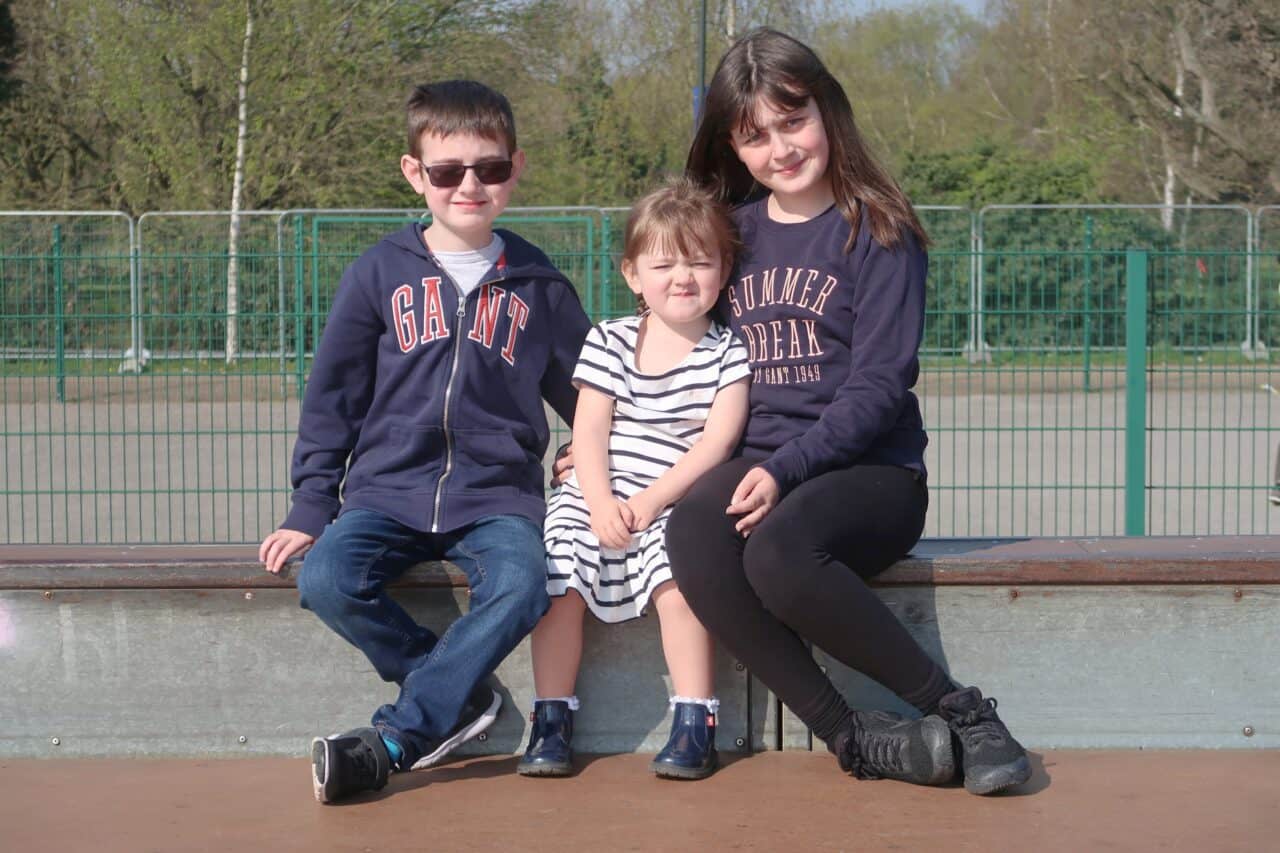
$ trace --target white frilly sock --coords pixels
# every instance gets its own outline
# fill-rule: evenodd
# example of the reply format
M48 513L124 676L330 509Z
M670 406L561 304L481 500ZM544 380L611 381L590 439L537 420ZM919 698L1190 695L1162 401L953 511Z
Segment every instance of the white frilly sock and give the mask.
M705 698L700 698L680 696L672 696L669 701L669 706L673 711L678 703L693 704L702 705L708 709L710 713L716 714L720 705L720 701L715 697Z

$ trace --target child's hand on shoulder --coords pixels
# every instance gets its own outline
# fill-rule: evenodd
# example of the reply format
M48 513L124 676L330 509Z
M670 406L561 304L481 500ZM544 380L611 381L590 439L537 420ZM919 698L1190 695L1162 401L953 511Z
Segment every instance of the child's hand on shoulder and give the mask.
M626 503L634 516L629 529L634 533L640 533L649 527L665 507L652 499L650 490L645 489L630 498Z
M563 445L559 448L553 462L550 483L551 488L558 487L567 481L572 475L574 470L572 442Z
M630 541L634 515L630 507L621 500L614 498L599 507L590 509L590 526L602 546L617 550L625 550Z
M291 557L305 553L315 541L315 537L300 531L285 528L281 528L266 537L260 546L258 556L267 571L278 575Z

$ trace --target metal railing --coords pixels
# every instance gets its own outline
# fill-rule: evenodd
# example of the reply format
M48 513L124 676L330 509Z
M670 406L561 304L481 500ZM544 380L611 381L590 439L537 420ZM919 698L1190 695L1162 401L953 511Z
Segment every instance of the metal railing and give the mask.
M1280 415L1280 382L1271 382L1267 347L1276 337L1280 209L1208 208L993 206L979 210L920 207L932 240L920 396L931 438L928 460L933 501L927 536L1261 533L1276 530L1266 499L1271 484L1270 437ZM134 220L121 213L33 212L3 214L0 222L0 435L6 466L0 513L0 542L255 542L284 516L289 494L287 469L301 390L340 272L378 237L423 214L421 210L260 210L241 214L236 311L227 311L227 212L155 212ZM625 208L511 208L498 223L539 244L574 281L589 313L596 318L630 313L634 302L616 270ZM239 342L228 360L225 341Z

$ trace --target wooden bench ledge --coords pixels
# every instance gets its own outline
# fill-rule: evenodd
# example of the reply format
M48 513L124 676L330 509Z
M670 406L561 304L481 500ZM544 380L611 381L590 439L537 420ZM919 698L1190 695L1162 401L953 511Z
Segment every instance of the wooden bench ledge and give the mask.
M1280 584L1280 536L1208 536L1200 537L940 539L923 540L912 554L873 580L875 586L922 585L1046 585ZM0 589L143 589L292 588L299 563L294 562L285 576L269 575L256 561L256 546L166 545L0 545ZM411 587L465 587L465 575L452 565L434 562L417 565L397 585Z

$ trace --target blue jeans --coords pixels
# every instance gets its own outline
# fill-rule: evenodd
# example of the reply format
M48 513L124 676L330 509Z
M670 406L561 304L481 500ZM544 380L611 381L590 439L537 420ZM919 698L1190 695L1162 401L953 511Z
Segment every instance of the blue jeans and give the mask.
M545 553L541 529L526 518L509 515L487 517L449 534L421 533L373 510L356 509L344 513L324 531L306 557L298 581L302 605L366 655L382 679L402 686L397 702L379 708L373 715L373 725L393 738L406 750L400 766L407 767L428 752L456 725L470 692L517 646L548 609ZM466 573L471 589L470 608L439 637L413 620L386 592L384 587L417 562L440 558L454 563Z

